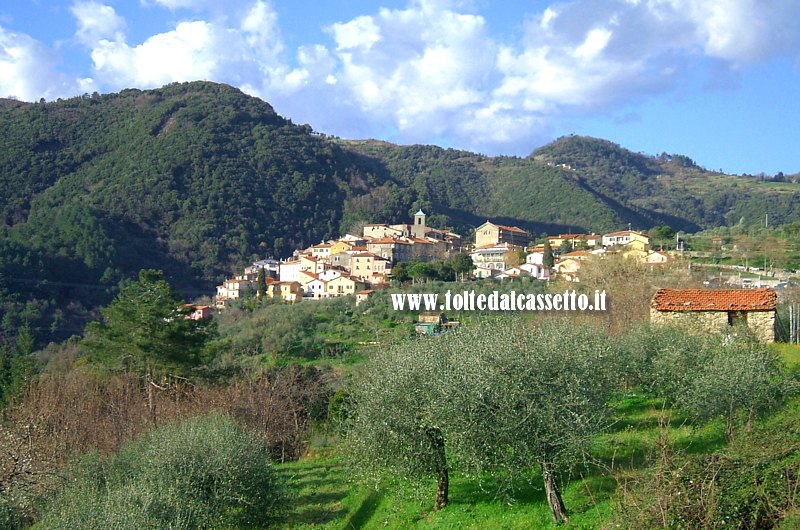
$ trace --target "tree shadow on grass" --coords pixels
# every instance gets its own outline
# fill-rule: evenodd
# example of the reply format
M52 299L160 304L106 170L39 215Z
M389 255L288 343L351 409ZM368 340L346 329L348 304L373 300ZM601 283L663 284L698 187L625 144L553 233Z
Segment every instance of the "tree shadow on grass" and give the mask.
M284 468L278 472L289 488L290 507L285 522L291 527L303 525L321 525L343 517L345 513L340 504L348 493L347 489L341 487L343 482L337 479L337 465L320 465L312 468Z
M348 529L356 529L361 528L368 522L375 512L383 495L380 491L371 491L362 501L360 505L356 511L352 513L345 523L343 528Z

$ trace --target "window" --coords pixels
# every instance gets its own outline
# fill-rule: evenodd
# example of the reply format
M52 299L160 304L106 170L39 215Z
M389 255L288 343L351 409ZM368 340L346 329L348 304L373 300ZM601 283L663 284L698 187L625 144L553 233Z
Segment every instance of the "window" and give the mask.
M728 325L734 327L742 325L747 326L747 313L743 311L728 311Z

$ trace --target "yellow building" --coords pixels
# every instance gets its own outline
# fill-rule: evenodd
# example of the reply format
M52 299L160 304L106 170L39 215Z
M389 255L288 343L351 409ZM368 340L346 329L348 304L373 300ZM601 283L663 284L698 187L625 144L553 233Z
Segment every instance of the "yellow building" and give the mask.
M510 226L498 225L487 221L475 230L475 244L476 248L485 247L492 245L498 245L507 243L511 245L526 246L529 242L529 238L526 231L517 227Z
M302 300L304 291L299 282L292 281L288 282L282 282L273 280L272 282L268 281L267 290L267 296L272 299L278 297L284 301L292 303Z
M339 240L332 243L330 249L330 256L332 256L339 253L346 252L352 249L355 245L355 243L346 241Z
M327 282L326 291L326 296L331 297L353 295L358 291L366 290L366 283L351 276L342 275Z
M602 244L607 247L618 246L625 246L630 249L644 251L649 251L651 239L648 235L640 232L628 230L610 233L602 235Z

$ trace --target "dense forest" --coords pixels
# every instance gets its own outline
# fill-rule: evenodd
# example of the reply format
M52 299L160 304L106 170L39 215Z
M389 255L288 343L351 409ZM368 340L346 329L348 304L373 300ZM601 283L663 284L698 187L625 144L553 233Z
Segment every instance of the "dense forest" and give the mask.
M117 292L119 282L146 268L160 269L186 298L209 293L215 282L255 257L285 257L293 250L359 227L363 222L404 222L418 207L427 211L431 226L448 226L465 233L487 219L520 226L534 233L566 231L607 231L632 225L643 230L659 224L690 231L713 226L760 222L768 212L773 224L800 220L797 184L765 182L706 171L681 155L655 157L632 153L608 141L568 136L533 152L529 158L493 157L432 146L401 146L375 141L344 140L319 134L276 114L270 105L226 85L198 81L144 91L132 89L115 94L96 94L52 102L26 103L0 100L0 307L0 344L13 342L20 327L29 330L38 344L80 333L85 322Z

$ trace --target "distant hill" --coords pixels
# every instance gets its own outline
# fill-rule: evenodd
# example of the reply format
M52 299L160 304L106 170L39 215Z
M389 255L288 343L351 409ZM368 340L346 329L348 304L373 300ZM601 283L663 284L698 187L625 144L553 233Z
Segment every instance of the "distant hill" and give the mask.
M146 267L162 269L188 297L209 292L220 278L256 257L285 256L293 250L339 234L367 222L403 222L419 207L430 214L430 224L466 231L488 219L524 227L534 233L583 230L606 231L631 225L643 229L664 223L683 231L736 222L756 223L769 210L771 222L800 221L797 184L767 183L705 171L683 156L646 157L601 139L564 137L526 157L492 157L431 146L399 146L383 142L346 140L321 135L276 114L270 105L226 85L198 82L169 85L157 90L130 90L45 103L25 104L11 100L0 100L0 309L0 344L26 321L40 339L77 333L94 308L108 300L117 282Z

